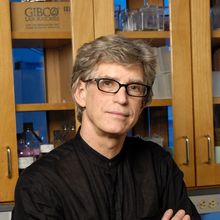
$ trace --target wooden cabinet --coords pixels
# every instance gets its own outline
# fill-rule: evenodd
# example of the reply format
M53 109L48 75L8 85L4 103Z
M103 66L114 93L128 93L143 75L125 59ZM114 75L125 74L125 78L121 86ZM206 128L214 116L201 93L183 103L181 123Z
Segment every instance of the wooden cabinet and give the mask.
M61 120L70 120L74 121L75 117L74 110L74 104L72 101L69 82L71 77L73 58L72 52L71 33L71 27L69 28L69 32L53 32L39 31L34 33L30 32L29 33L25 32L22 33L11 30L11 19L13 11L10 10L10 1L6 0L2 0L0 4L2 11L0 14L0 42L1 46L0 53L0 91L1 89L0 102L1 107L0 114L1 121L0 128L0 134L1 138L0 143L0 202L11 202L14 198L14 190L18 175L17 141L16 133L16 113L21 112L32 112L47 111L47 117L49 141L53 142L53 130L59 128ZM12 48L14 47L39 47L44 48L46 88L46 103L22 104L15 104L15 96L13 75Z
M166 130L163 133L167 134L167 112L166 106L172 106L174 138L174 158L180 168L184 173L184 177L188 187L196 186L196 177L195 156L194 152L195 148L194 141L194 126L193 122L194 118L193 111L193 92L192 69L191 44L191 37L190 4L189 0L169 0L170 10L170 31L154 32L150 31L140 32L119 32L118 34L124 35L133 38L144 38L148 40L152 46L160 46L165 45L167 40L170 40L171 52L171 61L172 71L171 75L172 93L172 99L165 100L161 99L154 99L150 105L150 107L159 107L161 110L159 117L164 118L156 121L161 125L155 125L153 121L153 127ZM137 129L139 134L143 134L142 129L146 129L146 121L142 120L138 123L141 129ZM132 5L133 0L130 0L128 4ZM154 116L154 122L157 116L158 117L158 114ZM153 108L152 111L156 111Z
M220 104L219 96L213 99L212 90L212 43L220 43L219 35L219 31L211 31L210 14L210 0L201 1L193 0L191 3L191 14L192 56L193 88L194 110L194 133L195 141L196 167L197 185L199 186L220 184L220 165L215 163L215 159L214 148L215 144L214 139L214 123L213 104L218 105ZM216 112L216 114L220 114L220 112Z
M123 32L117 33L133 38L145 38L150 40L151 44L156 45L161 45L163 39L169 38L171 46L172 80L172 100L169 101L168 105L172 105L173 113L174 145L174 158L179 167L184 173L184 177L188 187L199 187L204 186L206 187L220 184L220 178L219 173L220 166L215 163L214 147L213 104L220 105L219 97L212 98L212 80L211 45L218 43L219 31L210 31L210 0L201 1L195 0L169 0L170 9L170 32ZM157 100L157 104L153 99L152 106L167 106L163 100ZM145 122L143 120L142 128L146 128ZM129 5L134 1L130 0ZM220 114L218 110L217 114Z
M0 93L1 91L0 100L0 159L0 202L5 201L11 201L13 197L15 184L17 180L18 175L17 162L16 137L16 130L15 111L14 92L13 88L14 84L13 79L12 51L11 37L10 22L9 18L10 14L10 7L8 2L9 1L5 0L0 2L0 8L3 10L0 14L0 64Z
M200 1L195 0L189 1L176 1L170 0L171 16L171 33L172 55L172 65L173 75L172 79L173 95L172 103L173 107L175 148L174 157L179 167L183 170L187 186L191 187L212 186L220 184L220 166L215 163L214 144L213 104L220 104L218 97L213 98L212 91L212 84L211 43L214 38L218 38L218 32L212 32L210 28L210 0ZM186 16L182 15L183 11L185 11ZM188 151L188 159L190 160L186 161Z
M176 1L172 0L170 2L170 33L171 47L172 61L171 59L172 67L172 95L173 117L174 141L174 158L180 169L184 172L184 176L187 186L196 186L195 160L194 147L194 136L193 113L193 102L192 79L192 67L191 51L190 8L190 0L180 0Z
M16 136L16 112L26 112L47 111L49 131L49 140L53 141L53 130L58 127L60 121L70 118L75 118L74 111L74 105L72 101L70 85L70 80L72 69L73 58L76 50L84 43L92 40L102 34L114 34L114 18L110 19L105 23L100 22L100 17L104 16L103 7L108 10L107 15L113 14L113 5L110 1L104 5L103 1L99 0L77 1L71 1L71 9L73 13L70 17L71 21L71 26L68 32L54 32L48 31L20 32L11 30L11 19L13 11L10 11L10 2L5 0L0 3L2 11L0 14L0 42L1 46L0 57L0 87L1 93L0 97L1 109L1 119L0 132L1 136L0 147L0 202L8 202L13 201L15 185L18 177L17 143ZM45 49L46 89L46 103L24 104L15 104L14 91L12 52L12 47L42 47ZM24 3L15 3L18 4L26 4Z
M10 11L10 2L7 0L3 0L0 4L2 11L0 14L0 42L1 46L0 57L0 87L1 93L0 98L1 110L0 119L1 117L0 133L1 137L0 144L0 202L8 202L13 201L14 195L14 190L18 175L17 141L16 138L16 113L21 112L30 112L47 111L47 116L49 131L49 140L53 141L53 132L59 125L61 120L67 120L71 118L75 119L74 104L72 101L70 83L73 61L76 50L84 43L90 41L103 34L114 34L113 2L108 0L105 4L102 0L70 1L71 14L70 18L71 24L69 31L65 32L59 31L55 32L47 31L21 32L10 30L11 25L12 11ZM22 104L15 104L13 74L12 51L12 47L39 47L44 48L45 53L46 103ZM106 15L110 18L103 24L102 19ZM24 3L15 3L18 4L26 4Z

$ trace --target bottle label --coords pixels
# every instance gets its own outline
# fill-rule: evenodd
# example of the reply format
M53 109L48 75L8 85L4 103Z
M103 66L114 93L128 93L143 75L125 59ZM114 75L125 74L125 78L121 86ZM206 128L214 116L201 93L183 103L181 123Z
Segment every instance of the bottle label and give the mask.
M19 169L24 169L31 165L34 161L34 158L31 156L27 157L19 157L18 160L18 165Z
M52 150L54 149L54 145L52 144L43 144L41 145L40 146L40 152L43 153L48 153Z

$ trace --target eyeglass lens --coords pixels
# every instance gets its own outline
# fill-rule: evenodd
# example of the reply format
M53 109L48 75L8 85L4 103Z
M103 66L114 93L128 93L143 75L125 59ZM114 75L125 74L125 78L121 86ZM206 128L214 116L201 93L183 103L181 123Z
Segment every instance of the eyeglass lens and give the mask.
M117 81L113 79L99 78L100 79L95 79L96 83L97 83L98 89L104 92L113 93L117 93L120 89L121 87L125 87L126 89L127 94L131 96L135 96L139 97L146 96L148 92L148 86L144 85L145 84L136 83L122 84Z

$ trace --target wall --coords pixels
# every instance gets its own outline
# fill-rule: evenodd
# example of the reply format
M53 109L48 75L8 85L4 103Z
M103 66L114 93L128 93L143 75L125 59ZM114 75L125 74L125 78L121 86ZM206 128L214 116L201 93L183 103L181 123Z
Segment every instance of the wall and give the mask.
M0 220L11 220L11 212L0 212Z

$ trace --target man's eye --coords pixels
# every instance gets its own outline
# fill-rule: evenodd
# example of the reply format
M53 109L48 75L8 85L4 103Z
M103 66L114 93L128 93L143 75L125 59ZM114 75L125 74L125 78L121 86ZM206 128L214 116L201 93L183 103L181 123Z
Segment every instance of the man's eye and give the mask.
M102 83L105 87L106 86L110 87L114 85L114 81L110 80L103 80Z
M140 91L141 89L139 85L137 85L133 84L135 85L130 85L129 89L130 87L130 90L135 91Z

